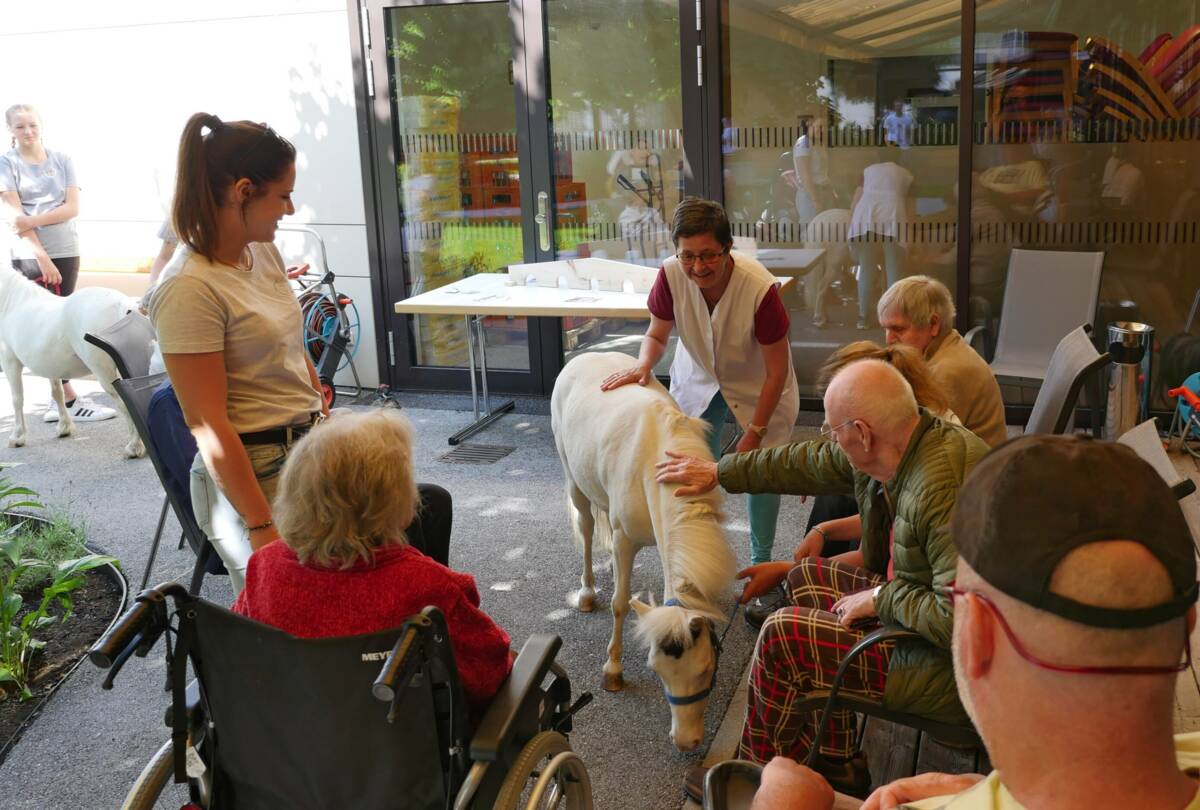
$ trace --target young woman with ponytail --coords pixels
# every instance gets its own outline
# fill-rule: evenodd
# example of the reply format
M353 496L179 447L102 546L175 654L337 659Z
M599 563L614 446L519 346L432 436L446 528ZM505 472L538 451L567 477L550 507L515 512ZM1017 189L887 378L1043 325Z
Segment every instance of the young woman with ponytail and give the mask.
M149 308L165 364L199 451L192 467L191 494L197 518L226 565L236 595L244 587L246 566L251 552L279 537L270 511L278 476L292 444L328 413L315 369L303 344L300 309L286 277L283 260L272 241L280 218L295 213L291 197L296 177L294 146L265 125L247 121L223 122L215 115L198 113L189 118L180 142L172 224L183 245L165 269Z

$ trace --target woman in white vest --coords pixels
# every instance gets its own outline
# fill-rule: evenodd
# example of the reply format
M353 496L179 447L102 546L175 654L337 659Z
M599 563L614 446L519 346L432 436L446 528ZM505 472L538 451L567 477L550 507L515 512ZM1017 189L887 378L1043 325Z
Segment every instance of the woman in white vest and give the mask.
M666 350L673 327L680 337L671 368L670 392L687 415L702 418L713 426L709 441L715 457L721 455L720 430L730 411L744 432L735 451L741 452L788 443L799 408L798 390L791 359L788 316L781 300L775 278L760 262L732 251L731 225L721 204L697 198L685 198L674 211L671 236L678 253L664 262L648 299L652 320L642 343L637 364L604 380L603 391L634 382L644 385L651 380L654 366ZM778 494L748 495L752 561L756 564L771 560L780 499Z

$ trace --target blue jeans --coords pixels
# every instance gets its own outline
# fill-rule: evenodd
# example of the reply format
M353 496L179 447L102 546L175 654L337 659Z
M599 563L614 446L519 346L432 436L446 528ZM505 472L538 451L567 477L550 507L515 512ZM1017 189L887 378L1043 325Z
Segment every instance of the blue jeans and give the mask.
M771 561L781 497L778 493L748 494L748 507L751 538L751 563L757 564ZM721 430L730 410L719 391L701 416L711 427L709 435L709 446L718 462L722 451Z

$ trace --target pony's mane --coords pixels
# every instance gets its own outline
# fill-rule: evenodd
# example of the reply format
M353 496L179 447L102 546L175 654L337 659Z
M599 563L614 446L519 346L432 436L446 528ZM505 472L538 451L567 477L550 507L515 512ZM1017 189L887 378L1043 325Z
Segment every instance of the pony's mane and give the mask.
M652 643L662 647L674 642L686 650L694 644L689 621L694 617L698 616L715 623L725 622L727 618L714 611L701 609L692 609L675 606L659 606L639 616L634 625L635 634L640 641L648 645Z
M718 488L707 494L675 499L673 491L669 497L673 512L668 530L667 562L681 599L693 607L712 604L727 594L736 570L736 560L722 529L724 517L720 507L721 494ZM707 443L708 424L704 420L688 417L676 409L660 403L662 419L670 431L669 449L712 461L712 453Z

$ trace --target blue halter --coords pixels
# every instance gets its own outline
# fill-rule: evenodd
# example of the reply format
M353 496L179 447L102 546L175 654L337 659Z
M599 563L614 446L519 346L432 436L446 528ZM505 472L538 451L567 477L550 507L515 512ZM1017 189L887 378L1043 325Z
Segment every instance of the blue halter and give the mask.
M664 684L663 689L667 702L673 706L683 706L695 703L707 698L715 687L723 641L733 623L734 618L740 605L736 601L729 622L729 623L720 637L716 634L713 622L709 621L706 622L711 643L714 649L715 658L711 680L707 687L696 693L686 696L678 696L672 695ZM664 601L664 606L673 606L684 607L676 597Z

